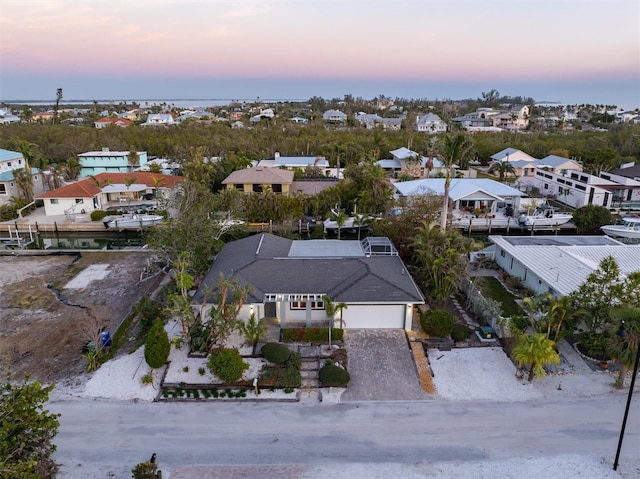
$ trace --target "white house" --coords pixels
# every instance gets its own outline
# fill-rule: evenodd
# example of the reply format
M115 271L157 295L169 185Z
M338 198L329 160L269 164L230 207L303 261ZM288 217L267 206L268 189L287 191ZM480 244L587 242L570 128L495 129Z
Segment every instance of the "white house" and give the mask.
M143 126L150 126L169 125L173 125L177 124L171 114L149 114L145 122L140 124Z
M611 256L615 259L623 276L640 270L640 245L629 245L621 243L607 236L489 236L489 240L496 246L494 260L505 272L520 279L524 285L536 294L550 293L557 298L567 295L578 289L591 273L595 271L604 258Z
M613 207L613 198L620 196L619 191L625 187L616 182L576 170L563 170L557 173L538 168L535 173L535 181L533 185L539 188L543 195L555 197L560 202L572 207L578 208L590 204L602 206L609 208Z
M430 134L445 133L448 127L446 123L438 115L431 113L427 114L417 118L415 128L416 131L422 132Z
M347 115L341 111L332 109L324 112L323 115L323 121L334 123L343 123L347 121Z
M478 178L456 178L451 180L449 192L449 198L452 211L473 211L477 209L495 212L509 204L517 211L520 206L520 199L526 195L522 192L505 184L490 179ZM433 195L442 197L444 194L445 178L434 178L392 183L396 191L395 196L399 201L403 198L407 201L416 196Z
M39 195L38 199L44 200L45 216L90 214L91 211L98 209L106 209L110 203L119 204L142 199L145 194L156 194L158 189L166 198L170 195L173 188L184 179L180 176L167 175L145 172L131 172L129 173L101 173L92 178L87 178ZM133 184L128 184L130 180L134 180Z
M612 181L620 185L619 188L613 190L612 206L621 208L628 207L633 207L633 209L640 209L640 177L636 179L631 178L610 172L600 171L599 176L604 179Z

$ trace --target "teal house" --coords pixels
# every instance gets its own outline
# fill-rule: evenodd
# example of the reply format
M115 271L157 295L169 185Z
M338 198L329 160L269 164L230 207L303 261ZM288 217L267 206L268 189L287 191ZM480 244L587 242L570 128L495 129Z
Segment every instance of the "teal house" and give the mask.
M95 151L79 154L78 158L82 167L80 176L84 178L106 172L111 173L124 173L134 171L147 164L147 152L119 151L112 151L108 148L104 148L100 151Z

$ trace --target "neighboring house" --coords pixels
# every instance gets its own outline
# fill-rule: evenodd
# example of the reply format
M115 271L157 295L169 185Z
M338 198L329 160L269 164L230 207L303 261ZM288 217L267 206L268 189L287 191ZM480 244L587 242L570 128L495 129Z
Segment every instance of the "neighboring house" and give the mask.
M637 180L640 180L640 165L636 165L633 163L627 163L629 164L624 164L621 168L612 170L608 173L620 176Z
M15 179L15 170L26 168L26 161L21 153L3 149L0 149L0 205L7 204L10 202L12 197L21 197L25 195L20 189ZM44 189L41 173L38 169L32 167L31 170L34 197L42 193Z
M473 211L477 209L495 211L505 204L511 204L516 211L520 208L520 199L526 195L522 192L505 184L490 179L476 178L472 179L464 178L456 178L451 180L449 192L449 199L452 210L465 211ZM392 183L396 191L395 197L402 202L410 202L412 197L427 195L444 196L445 178L435 178Z
M624 112L619 112L616 114L617 120L618 122L623 123L629 123L634 122L634 120L638 118L640 114L638 111L622 111Z
M402 123L402 118L385 118L375 114L358 113L355 117L356 121L357 121L367 129L371 129L380 128L387 130L397 131L401 129Z
M79 154L78 158L82 167L80 177L84 177L93 176L105 172L128 172L139 168L143 166L147 163L147 152L141 151L137 152L137 158L131 158L131 151L112 151L108 148L104 148L100 151L93 151Z
M640 209L640 177L635 179L609 172L600 171L599 176L606 180L613 181L621 186L617 189L613 190L612 206L616 206L620 208L627 206L632 206L636 209Z
M393 177L397 177L402 174L406 174L415 178L442 176L445 172L445 166L440 160L434 157L421 156L416 152L404 147L390 151L393 159L381 159L375 163ZM453 168L459 168L455 164Z
M599 264L605 257L612 256L616 261L623 276L640 270L640 245L627 245L605 236L489 236L489 240L496 245L494 260L505 272L520 279L525 286L536 294L550 293L557 298L568 295L579 288L591 273L597 270Z
M570 170L580 171L580 173L583 169L582 165L578 162L574 160L554 155L549 155L534 162L537 168L552 172L558 174L563 174Z
M241 121L238 120L231 123L231 128L234 129L244 129L245 127L244 123Z
M532 184L540 189L541 193L545 195L555 197L557 201L576 208L591 204L602 206L609 208L613 206L613 198L621 195L620 190L624 189L623 185L594 175L575 170L562 170L562 173L556 173L539 168L535 172L535 180Z
M293 240L265 233L227 243L218 255L192 300L192 306L203 316L215 301L217 282L221 275L249 287L248 297L239 314L239 319L245 320L253 313L258 318L279 324L281 328L292 327L308 327L328 324L323 296L327 295L334 304L344 303L348 306L335 319L335 326L340 328L340 316L345 329L400 329L411 330L414 307L425 303L424 299L389 238L372 237L359 241L329 240Z
M519 161L535 161L535 158L520 150L513 148L506 148L495 154L490 157L493 161L500 162L505 161L510 162Z
M425 115L417 118L415 129L417 131L426 133L430 134L445 133L448 127L446 123L438 115L431 113Z
M337 178L322 178L324 179L308 180L294 180L290 188L290 192L294 192L309 196L314 196L326 189L337 185L339 181Z
M64 186L55 190L41 194L37 198L43 200L46 216L82 214L87 214L96 209L106 209L110 203L117 204L124 202L139 200L146 194L153 194L157 196L159 191L163 197L170 197L174 188L182 181L184 177L143 172L132 172L128 173L101 173L92 178L87 178ZM131 180L135 180L131 185L126 184Z
M491 116L492 126L508 130L523 130L527 128L529 124L529 107L525 105L513 106L509 111L500 112L499 114Z
M347 115L341 111L337 110L328 110L323 113L323 121L334 123L343 123L347 121Z
M258 192L263 192L266 187L276 193L289 194L293 180L294 175L293 171L277 168L259 167L247 168L234 171L221 183L228 189L237 189L246 193Z
M117 113L117 117L122 119L126 119L132 121L132 122L137 120L138 116L141 112L141 110L135 109L134 110L130 110L126 112L121 113Z
M11 112L11 111L3 109L0 109L0 124L4 124L20 122L21 121L20 117L19 117Z
M300 124L307 124L309 120L305 118L299 117L291 117L293 118L289 118L289 121L293 123Z
M32 115L31 120L33 122L48 122L53 120L54 116L55 116L53 111L48 111L44 112L37 112Z
M145 122L140 124L143 126L148 126L169 125L173 125L177 124L171 114L149 114Z
M96 129L104 128L108 126L112 126L125 127L133 125L133 121L125 118L102 118L95 121L94 125Z
M281 155L276 151L273 157L258 162L257 166L260 167L283 168L288 170L299 169L303 170L308 167L316 167L320 168L325 176L328 176L330 172L330 166L328 160L323 156L293 156Z

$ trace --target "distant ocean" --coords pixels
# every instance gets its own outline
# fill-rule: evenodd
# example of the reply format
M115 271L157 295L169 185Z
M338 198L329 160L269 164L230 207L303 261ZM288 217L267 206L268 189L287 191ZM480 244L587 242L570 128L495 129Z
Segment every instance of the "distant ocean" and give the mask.
M135 103L143 107L149 107L164 104L178 108L193 108L198 107L203 108L229 105L233 103L254 103L258 101L265 103L292 102L305 101L309 99L265 99L247 98L245 99L141 99L112 99L90 100L60 100L60 106L85 105L90 105L97 101L100 105L111 104L118 104L122 103L131 104ZM43 106L54 105L56 101L36 100L14 100L2 102L9 105L13 104L37 106Z

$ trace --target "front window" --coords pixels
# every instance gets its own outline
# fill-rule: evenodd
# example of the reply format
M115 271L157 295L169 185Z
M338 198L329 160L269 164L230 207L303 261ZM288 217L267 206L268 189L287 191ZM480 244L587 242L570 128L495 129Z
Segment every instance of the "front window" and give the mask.
M0 183L0 195L5 195L7 194L6 185L4 183Z
M77 204L81 204L85 201L82 199L75 199L75 203Z
M50 204L58 204L59 202L59 200L57 199L50 199Z
M290 302L290 310L305 310L307 307L307 303L309 303L312 310L324 310L324 302L315 298L311 297L311 298L307 295L301 295L298 300Z

